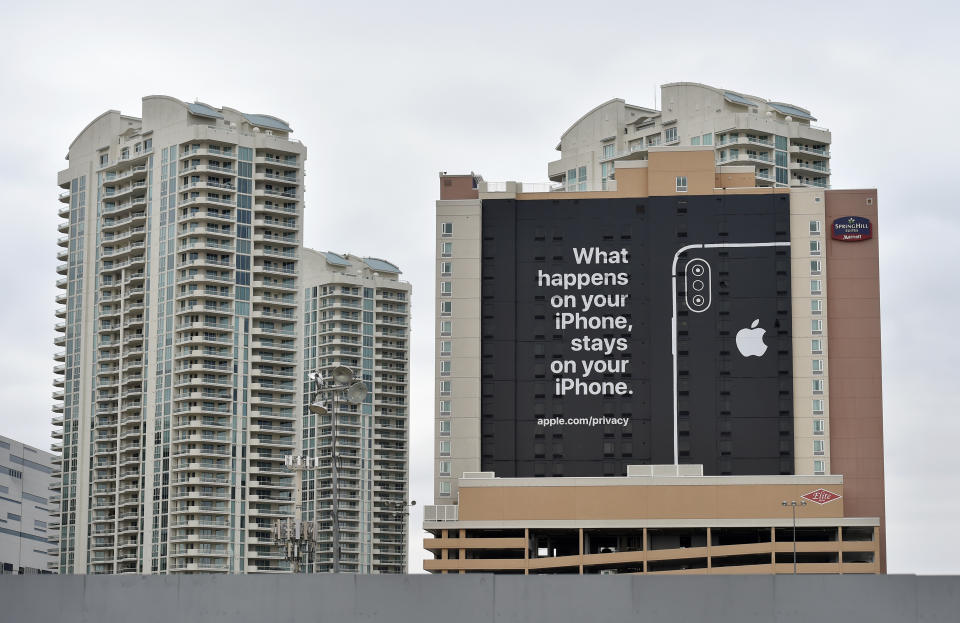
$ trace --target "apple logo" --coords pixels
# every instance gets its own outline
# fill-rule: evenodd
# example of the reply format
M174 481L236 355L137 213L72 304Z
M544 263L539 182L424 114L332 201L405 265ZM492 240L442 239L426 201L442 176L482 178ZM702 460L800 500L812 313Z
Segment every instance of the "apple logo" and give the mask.
M749 328L744 328L739 331L736 336L736 344L741 354L745 357L755 356L760 357L766 352L767 346L763 341L763 337L765 333L765 329L756 327L759 323L759 319L755 319Z

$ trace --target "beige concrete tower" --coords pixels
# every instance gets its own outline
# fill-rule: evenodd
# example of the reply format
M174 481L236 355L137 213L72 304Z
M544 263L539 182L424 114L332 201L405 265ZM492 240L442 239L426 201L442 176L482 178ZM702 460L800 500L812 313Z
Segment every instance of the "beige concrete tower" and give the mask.
M714 151L716 165L750 165L756 168L755 185L760 186L829 188L830 184L830 130L811 124L816 121L811 112L798 106L697 83L679 82L661 85L660 110L631 105L620 99L609 100L583 115L562 136L556 148L562 156L548 165L549 178L569 191L610 190L615 189L614 170L625 159L646 159L650 149L662 146L708 146Z
M303 414L303 454L319 467L303 472L303 520L320 522L321 543L310 572L331 572L335 553L332 511L337 509L340 571L352 573L406 573L409 446L409 373L411 284L400 279L400 269L388 261L351 255L304 250L304 374L318 372L325 377L335 366L348 366L368 387L367 397L358 405L338 400L333 415ZM313 399L314 384L305 377L304 401Z
M159 96L144 97L142 119L109 111L92 121L69 146L69 167L58 174L61 198L59 304L57 372L54 424L64 440L54 476L62 494L57 568L64 573L265 572L287 569L270 538L273 521L293 514L293 477L283 469L284 456L295 451L295 422L300 411L298 333L304 146L290 137L291 129L283 120Z

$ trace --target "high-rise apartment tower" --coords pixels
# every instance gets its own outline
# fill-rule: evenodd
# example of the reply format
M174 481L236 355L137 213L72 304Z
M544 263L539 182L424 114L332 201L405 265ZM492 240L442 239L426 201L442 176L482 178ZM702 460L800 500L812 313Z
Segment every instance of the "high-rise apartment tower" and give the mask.
M661 86L660 110L631 105L620 99L609 100L583 115L561 137L556 149L561 152L561 158L548 164L549 180L562 183L565 191L612 190L616 187L613 174L618 160L647 159L650 148L666 146L709 146L713 149L717 165L755 166L756 186L828 188L830 184L830 130L811 124L816 121L810 111L794 105L696 83L678 82Z
M304 250L304 401L312 401L315 389L309 375L316 371L326 377L336 366L347 366L369 391L359 405L343 400L327 403L332 415L303 414L303 454L319 467L303 472L302 519L320 522L321 543L310 571L332 571L335 552L339 550L339 570L354 573L402 573L406 572L409 444L409 346L411 285L400 279L400 269L388 261L345 254ZM336 535L331 511L337 509Z
M295 451L297 418L302 410L298 324L304 145L290 138L291 127L279 118L156 96L144 97L141 119L110 110L93 120L69 146L68 167L57 175L61 189L58 315L54 420L64 450L54 461L56 487L61 494L58 571L65 573L265 572L287 570L272 541L271 529L275 520L293 515L294 475L284 470L284 456Z

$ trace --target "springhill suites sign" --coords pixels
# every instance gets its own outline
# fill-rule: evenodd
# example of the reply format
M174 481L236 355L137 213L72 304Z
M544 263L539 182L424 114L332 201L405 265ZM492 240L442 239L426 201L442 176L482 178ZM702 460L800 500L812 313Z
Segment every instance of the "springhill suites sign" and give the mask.
M847 216L833 220L832 239L841 241L852 242L868 240L873 237L872 224L870 220L864 217L852 216Z

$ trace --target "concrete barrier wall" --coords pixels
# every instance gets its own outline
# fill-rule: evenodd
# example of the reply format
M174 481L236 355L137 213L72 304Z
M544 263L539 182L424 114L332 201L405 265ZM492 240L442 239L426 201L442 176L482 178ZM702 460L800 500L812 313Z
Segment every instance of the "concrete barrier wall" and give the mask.
M356 622L425 623L566 623L642 622L659 623L807 623L814 621L861 623L956 623L960 618L960 576L710 576L662 577L622 576L508 576L470 575L356 576L352 575L194 576L0 576L0 621L12 623L165 623L178 622L245 623L352 623Z

